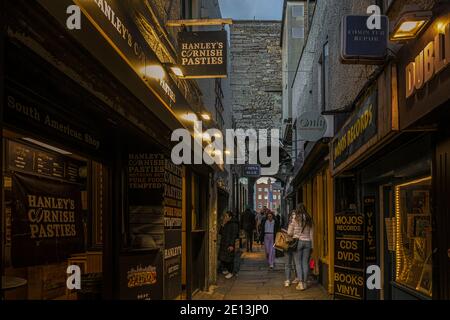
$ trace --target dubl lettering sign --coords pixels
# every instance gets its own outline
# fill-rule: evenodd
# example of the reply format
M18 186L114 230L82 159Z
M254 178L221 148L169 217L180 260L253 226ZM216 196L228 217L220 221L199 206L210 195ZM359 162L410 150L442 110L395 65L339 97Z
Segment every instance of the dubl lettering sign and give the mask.
M387 54L388 32L388 26L389 24L387 16L381 16L381 28L372 30L368 29L367 24L368 16L357 16L352 15L343 17L341 36L341 58L344 63L354 63L365 64L384 63Z
M350 121L338 134L333 143L333 149L334 155L333 162L335 168L346 160L374 136L377 134L377 97L378 91L374 89L371 89L359 105L359 111L351 117Z
M445 89L450 88L450 9L447 5L442 7L434 11L438 14L421 36L414 41L410 41L404 45L402 49L398 52L399 88L399 121L401 131L406 129L435 109L444 104L450 99L450 91Z
M185 78L225 78L227 75L227 35L226 31L203 31L201 32L180 32L178 35L178 44L179 48L178 59L179 64L182 69Z

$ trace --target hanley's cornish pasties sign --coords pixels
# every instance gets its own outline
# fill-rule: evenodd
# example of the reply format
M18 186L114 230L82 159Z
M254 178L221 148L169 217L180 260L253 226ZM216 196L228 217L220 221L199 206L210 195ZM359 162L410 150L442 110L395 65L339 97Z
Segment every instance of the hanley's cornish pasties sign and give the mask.
M180 32L178 36L178 44L179 48L178 59L179 64L182 69L185 78L223 78L227 77L227 35L226 31L204 31L202 32Z

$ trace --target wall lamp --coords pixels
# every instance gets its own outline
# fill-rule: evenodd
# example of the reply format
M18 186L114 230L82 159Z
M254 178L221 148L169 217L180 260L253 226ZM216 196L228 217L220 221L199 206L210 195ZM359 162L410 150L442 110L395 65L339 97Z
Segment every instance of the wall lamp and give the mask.
M183 69L178 65L170 63L165 63L164 65L170 70L172 74L173 74L177 77L182 78L186 77L184 75Z
M397 22L390 36L390 41L404 41L416 38L425 28L430 22L432 17L432 11L416 11L414 12L408 12L402 15L400 19Z
M195 122L193 121L198 121L199 119L200 118L206 121L212 120L211 119L211 114L207 112L202 112L196 113L192 112L188 112L183 115L183 118L188 121Z

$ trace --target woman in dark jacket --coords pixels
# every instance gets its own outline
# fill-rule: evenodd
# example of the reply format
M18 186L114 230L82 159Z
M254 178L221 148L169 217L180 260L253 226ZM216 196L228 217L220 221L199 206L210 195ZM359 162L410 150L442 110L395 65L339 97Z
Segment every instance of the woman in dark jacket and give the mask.
M235 256L235 241L239 234L239 226L233 218L233 214L230 212L226 212L224 216L223 223L220 232L221 236L219 252L219 259L226 270L224 270L225 278L229 279L233 277L234 262Z

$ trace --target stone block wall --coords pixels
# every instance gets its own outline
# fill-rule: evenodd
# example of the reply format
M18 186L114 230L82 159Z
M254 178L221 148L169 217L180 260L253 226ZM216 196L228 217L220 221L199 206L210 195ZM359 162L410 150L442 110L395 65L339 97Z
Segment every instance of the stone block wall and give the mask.
M231 82L233 114L236 128L249 129L260 129L281 128L282 101L282 64L280 43L281 21L235 21L231 28Z

